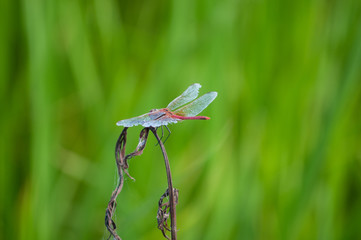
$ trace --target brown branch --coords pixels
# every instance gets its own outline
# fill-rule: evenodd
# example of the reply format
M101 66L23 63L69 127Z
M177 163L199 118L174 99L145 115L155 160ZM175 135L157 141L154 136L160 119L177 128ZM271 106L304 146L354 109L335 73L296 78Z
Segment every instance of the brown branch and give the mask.
M107 207L106 211L105 220L105 224L107 228L111 235L108 239L112 236L117 240L121 240L121 238L117 235L116 230L116 224L112 218L116 207L116 199L123 187L124 179L123 171L132 179L134 180L134 178L130 176L127 170L125 170L129 168L128 164L128 160L131 158L142 154L146 144L149 132L149 128L145 128L141 131L138 145L135 151L125 156L126 141L127 131L127 127L125 127L119 137L116 144L115 152L115 156L119 178L119 181L117 186L113 192L110 200Z
M148 138L149 128L143 128L140 134L139 141L138 145L135 151L125 156L122 168L126 173L132 180L136 180L124 169L128 169L129 168L128 161L129 160L135 156L138 156L142 154L146 144Z
M113 192L110 200L107 207L106 211L105 220L105 224L108 230L113 237L117 240L121 240L121 238L117 235L116 230L116 225L112 218L116 207L116 199L118 195L121 191L123 186L124 181L123 172L124 160L126 141L127 132L127 128L125 127L119 137L116 144L115 152L115 156L117 167L119 177L119 181L117 186L115 190ZM108 240L111 237L109 236Z
M171 222L171 238L172 240L176 240L177 239L176 232L176 206L175 189L173 189L173 185L172 180L170 166L167 154L163 143L160 139L158 135L157 136L156 128L150 127L152 128L150 128L157 140L162 152L164 159L166 169L168 185L169 203L169 210ZM161 228L163 235L165 235L166 236L163 230ZM168 192L166 191L165 195ZM167 227L166 224L165 227Z
M158 229L160 229L164 237L168 239L169 240L169 238L166 234L166 231L171 231L168 226L167 221L169 217L170 202L163 203L164 198L168 197L169 196L169 192L168 189L167 189L164 194L160 197L160 199L158 203L158 208L157 217L158 225ZM178 190L174 188L175 204L178 204Z
M158 223L158 228L161 230L164 237L169 238L166 234L166 231L171 231L171 240L176 240L176 205L178 202L178 190L173 188L170 166L167 154L163 143L158 136L155 128L145 128L141 131L138 145L135 151L125 156L126 141L127 131L127 127L125 127L120 135L116 144L115 155L119 178L119 181L117 186L113 192L106 210L105 223L107 229L111 234L108 239L112 236L117 240L121 240L116 231L116 224L112 218L116 207L116 199L122 189L124 181L124 171L131 179L135 180L129 174L127 170L129 167L128 160L135 156L141 155L145 147L148 138L149 130L151 130L156 138L161 149L164 159L167 174L168 188L164 194L160 198L158 205L159 206L157 215ZM169 201L163 204L163 199L169 196ZM168 227L167 222L170 215L171 228Z

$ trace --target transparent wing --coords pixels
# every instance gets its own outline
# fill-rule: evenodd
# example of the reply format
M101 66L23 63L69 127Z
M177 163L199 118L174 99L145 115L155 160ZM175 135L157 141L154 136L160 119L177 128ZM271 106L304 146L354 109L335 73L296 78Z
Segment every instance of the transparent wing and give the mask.
M200 84L196 83L190 86L179 96L172 101L167 107L168 109L172 111L195 99L198 95L199 89L201 86Z
M217 96L217 92L210 92L208 93L207 93L190 103L185 106L182 107L175 111L174 112L175 115L183 116L188 117L196 116L197 115L205 109Z
M127 127L131 127L139 125L142 125L147 122L152 121L152 120L149 115L151 114L149 113L147 113L140 116L128 119L122 120L117 122L116 125L121 126Z
M161 117L165 115L165 113L160 111L155 111L153 112L147 113L140 116L128 119L122 120L117 122L116 125L121 126L127 127L131 127L139 125L141 125L145 127L157 127L171 123L175 123L179 121L179 120L167 117Z
M175 119L168 117L163 117L165 118L160 118L155 120L149 121L143 124L144 127L157 127L170 124L171 123L176 123L180 120L176 119Z

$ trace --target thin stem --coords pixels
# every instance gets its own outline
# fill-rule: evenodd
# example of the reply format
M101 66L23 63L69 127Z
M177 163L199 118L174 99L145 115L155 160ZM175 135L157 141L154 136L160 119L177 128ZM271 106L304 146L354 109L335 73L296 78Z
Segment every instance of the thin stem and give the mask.
M123 173L124 159L126 143L127 131L127 127L125 127L119 137L116 144L115 151L115 157L118 171L119 179L119 180L118 184L116 188L113 192L110 200L106 209L105 222L106 227L112 236L117 240L121 240L121 238L117 235L116 230L116 225L112 218L116 207L116 199L123 187L124 181ZM110 235L108 239L110 239Z
M172 240L176 240L177 239L176 232L176 207L175 209L176 203L173 188L171 173L170 166L167 154L163 143L158 136L155 128L150 128L157 140L162 152L164 159L166 169L168 185L169 197L170 208L169 213L170 211L171 227L171 238Z

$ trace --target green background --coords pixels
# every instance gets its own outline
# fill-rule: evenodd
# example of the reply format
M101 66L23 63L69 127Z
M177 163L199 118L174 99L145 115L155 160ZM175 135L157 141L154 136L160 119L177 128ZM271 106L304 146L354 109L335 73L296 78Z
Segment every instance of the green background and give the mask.
M116 121L146 113L151 109L164 107L194 82L202 84L201 92L218 91L218 97L202 114L212 118L208 121L186 121L170 126L172 133L166 144L176 188L181 192L177 209L178 236L180 240L257 239L361 239L361 14L361 2L357 0L334 0L296 1L278 0L208 1L204 0L140 1L17 0L0 2L0 136L0 239L105 239L108 235L104 225L105 209L116 183L114 147L122 128L115 126ZM118 200L116 219L119 235L124 239L163 239L156 225L157 201L167 187L163 159L152 135L143 155L130 160L130 173L137 181L127 179ZM141 127L134 127L128 130L128 152L135 149Z

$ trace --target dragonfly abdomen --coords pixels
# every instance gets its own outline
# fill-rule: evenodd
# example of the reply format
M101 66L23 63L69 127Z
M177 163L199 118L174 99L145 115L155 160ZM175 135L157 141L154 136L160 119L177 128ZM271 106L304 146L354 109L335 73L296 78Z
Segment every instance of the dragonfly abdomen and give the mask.
M204 116L200 116L186 117L175 115L173 115L172 118L174 118L182 120L208 120L211 118Z

